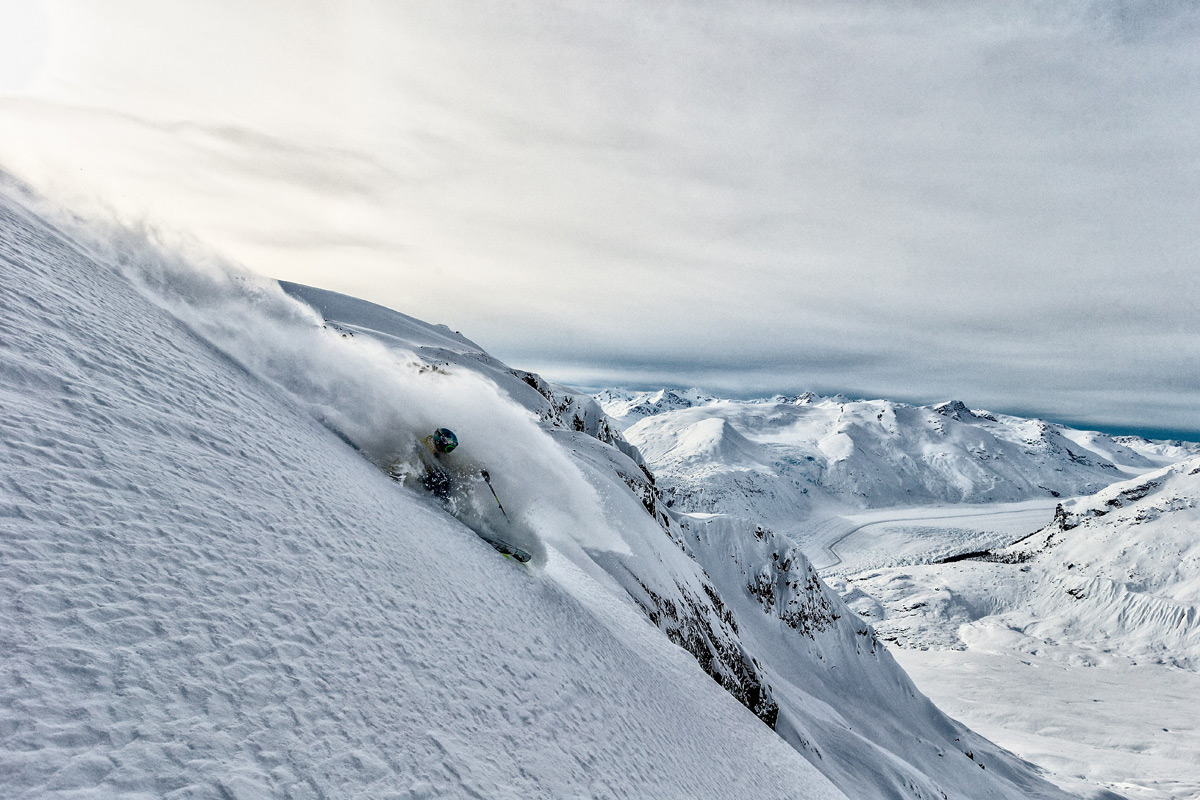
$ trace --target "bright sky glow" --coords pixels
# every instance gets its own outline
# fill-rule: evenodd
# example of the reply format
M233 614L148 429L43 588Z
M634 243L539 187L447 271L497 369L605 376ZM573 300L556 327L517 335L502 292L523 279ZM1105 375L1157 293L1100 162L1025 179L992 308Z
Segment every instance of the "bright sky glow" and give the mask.
M44 5L38 0L0 0L0 94L28 91L38 77L45 63L49 47L49 28Z
M184 230L258 272L354 294L463 331L508 362L582 384L697 384L714 391L752 393L810 389L923 401L960 397L971 405L1070 419L1083 424L1195 430L1200 409L1200 248L1200 12L1185 4L1093 2L907 4L555 2L86 2L49 3L49 56L38 80L0 78L0 165L56 199Z

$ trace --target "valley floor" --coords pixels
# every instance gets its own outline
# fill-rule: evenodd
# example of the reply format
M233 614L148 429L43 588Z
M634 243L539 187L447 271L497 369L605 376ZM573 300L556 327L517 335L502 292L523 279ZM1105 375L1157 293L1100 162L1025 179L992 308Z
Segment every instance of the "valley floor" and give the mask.
M1200 718L1196 706L1200 693L1200 675L1166 665L1111 663L1090 667L1067 665L1022 654L977 650L915 649L892 647L892 653L916 683L942 710L998 744L1047 770L1047 777L1069 791L1088 797L1104 797L1104 788L1133 800L1181 800L1200 796Z
M984 549L1012 541L1048 523L1057 500L1026 503L963 508L885 509L823 520L804 541L815 563L823 563L822 576L865 618L874 623L893 654L921 690L945 712L991 740L1046 770L1046 776L1067 790L1087 798L1125 797L1131 800L1177 800L1200 797L1200 716L1196 711L1200 674L1163 664L1077 647L1059 639L1031 652L1030 639L994 616L967 631L963 617L931 610L939 594L951 596L950 606L963 598L962 589L971 580L997 599L1020 591L1016 565L940 566L930 563L948 555Z

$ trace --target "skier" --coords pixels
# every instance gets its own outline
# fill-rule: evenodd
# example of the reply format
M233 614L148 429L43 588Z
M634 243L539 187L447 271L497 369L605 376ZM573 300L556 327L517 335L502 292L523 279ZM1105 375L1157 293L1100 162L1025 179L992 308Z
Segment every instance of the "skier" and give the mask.
M422 440L430 456L421 459L427 471L422 480L422 486L444 503L450 499L451 475L440 460L458 447L458 438L452 431L444 427L437 429Z
M451 512L469 525L477 534L501 553L523 563L531 560L531 554L527 551L496 538L489 530L481 529L478 519L473 525L468 518L462 516L462 508L456 510L456 502L452 500L453 478L443 459L458 447L458 437L448 428L439 428L421 440L425 447L424 451L418 450L426 474L422 477L422 486L440 500ZM486 469L479 469L479 475L488 487L506 523L508 516L491 483L490 475ZM396 477L396 464L389 473Z

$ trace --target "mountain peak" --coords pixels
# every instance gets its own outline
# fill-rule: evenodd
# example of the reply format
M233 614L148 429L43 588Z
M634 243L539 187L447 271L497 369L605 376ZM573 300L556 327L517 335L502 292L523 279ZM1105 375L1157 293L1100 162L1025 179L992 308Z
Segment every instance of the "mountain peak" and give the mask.
M960 400L950 400L933 407L934 411L944 416L960 421L965 421L970 422L977 421L981 418L975 414Z

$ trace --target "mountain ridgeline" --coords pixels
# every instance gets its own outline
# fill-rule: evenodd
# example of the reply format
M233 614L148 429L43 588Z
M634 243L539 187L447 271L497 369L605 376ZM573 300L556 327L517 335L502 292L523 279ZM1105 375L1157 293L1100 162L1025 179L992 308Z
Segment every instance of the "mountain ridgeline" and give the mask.
M666 503L685 511L753 515L780 527L815 513L839 513L859 509L945 503L990 503L1089 494L1125 477L1200 453L1200 444L1184 442L1163 442L1077 430L1059 424L970 409L959 400L923 408L885 400L858 401L812 394L747 401L719 400L694 389L635 393L611 388L595 396L662 481Z

